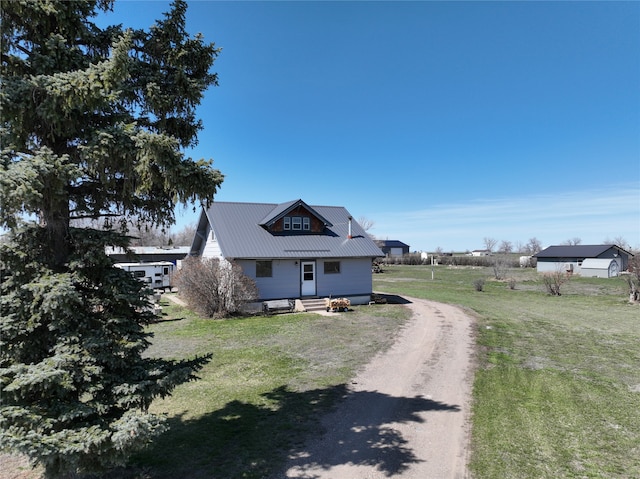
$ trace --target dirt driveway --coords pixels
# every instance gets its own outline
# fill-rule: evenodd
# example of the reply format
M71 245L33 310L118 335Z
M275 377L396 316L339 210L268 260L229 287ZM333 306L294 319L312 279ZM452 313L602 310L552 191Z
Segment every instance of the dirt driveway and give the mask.
M449 305L406 297L414 315L392 348L374 359L351 384L351 390L344 402L323 419L324 434L311 440L295 457L291 457L283 476L288 478L323 479L363 479L384 478L423 479L466 478L470 431L469 418L474 362L473 320L460 309Z

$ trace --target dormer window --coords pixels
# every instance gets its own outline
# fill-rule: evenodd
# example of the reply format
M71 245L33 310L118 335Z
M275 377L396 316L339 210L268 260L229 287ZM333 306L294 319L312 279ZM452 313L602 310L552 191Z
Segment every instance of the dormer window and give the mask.
M299 234L304 233L324 234L326 228L332 227L332 224L301 200L296 200L291 202L275 205L274 209L257 224L274 234L289 233Z
M285 216L283 219L283 224L284 230L305 231L309 231L311 223L309 217L304 216Z

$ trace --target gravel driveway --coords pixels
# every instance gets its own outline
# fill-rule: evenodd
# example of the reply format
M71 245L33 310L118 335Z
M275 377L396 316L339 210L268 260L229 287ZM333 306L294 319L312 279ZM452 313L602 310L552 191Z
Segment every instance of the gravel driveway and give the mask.
M470 431L469 421L474 362L473 320L460 309L449 305L407 297L413 316L391 349L375 358L353 381L347 398L323 420L324 432L312 439L290 460L281 477L313 479L363 479L384 478L423 479L466 478Z

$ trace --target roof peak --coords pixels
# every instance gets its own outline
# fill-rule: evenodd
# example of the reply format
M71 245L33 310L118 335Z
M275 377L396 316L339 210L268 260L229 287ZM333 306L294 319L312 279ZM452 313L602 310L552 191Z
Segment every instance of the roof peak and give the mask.
M316 211L313 207L309 205L301 199L298 199L287 202L278 204L258 223L262 226L269 226L299 207L306 209L326 226L329 227L333 226L332 224Z

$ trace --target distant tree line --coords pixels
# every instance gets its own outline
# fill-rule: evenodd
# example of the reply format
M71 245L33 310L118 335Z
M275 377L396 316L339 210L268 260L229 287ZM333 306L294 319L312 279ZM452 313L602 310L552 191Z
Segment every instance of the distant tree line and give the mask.
M117 220L118 223L124 223L128 235L130 240L129 246L154 246L158 247L175 246L190 246L193 240L196 229L196 224L191 224L187 225L180 229L171 228L154 225L148 222L140 221L136 218L122 218ZM109 230L114 221L108 222L103 219L92 221L84 219L73 222L74 226L79 227L90 227L99 230Z

